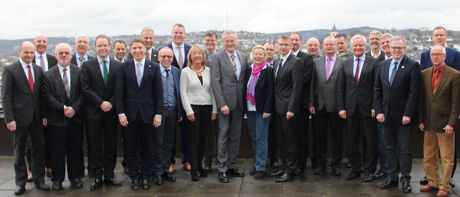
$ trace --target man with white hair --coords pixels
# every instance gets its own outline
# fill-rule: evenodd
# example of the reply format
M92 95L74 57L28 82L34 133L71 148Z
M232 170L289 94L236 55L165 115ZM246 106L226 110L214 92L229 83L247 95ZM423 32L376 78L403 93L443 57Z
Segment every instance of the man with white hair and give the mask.
M89 37L88 37L84 35L80 35L75 38L75 49L76 51L71 60L71 63L80 67L83 63L84 62L94 58L94 57L89 55L88 53L90 40Z
M379 62L385 60L385 53L382 51L381 46L381 40L382 34L381 32L377 30L374 30L369 33L369 39L370 51L366 53L368 55L378 60Z
M81 112L84 106L84 98L80 86L80 71L78 67L70 63L72 52L71 47L66 43L61 43L56 46L55 52L58 60L57 66L53 67L48 71L44 75L42 90L43 97L45 100L45 105L47 113L48 123L50 164L53 172L51 177L53 190L58 191L62 190L62 183L65 177L66 162L67 164L68 177L71 183L71 188L82 188L83 184L81 180L81 167L79 164L82 158L82 121L83 121Z

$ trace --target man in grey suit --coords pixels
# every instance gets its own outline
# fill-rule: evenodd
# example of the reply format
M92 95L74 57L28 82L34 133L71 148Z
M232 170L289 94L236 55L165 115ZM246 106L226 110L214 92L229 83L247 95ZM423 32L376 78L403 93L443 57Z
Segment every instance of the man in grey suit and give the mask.
M332 140L332 148L333 158L331 167L333 176L340 176L340 162L342 158L342 129L343 122L339 117L337 113L336 98L337 79L342 59L336 54L337 46L335 38L330 36L323 39L323 49L324 57L314 59L313 68L313 72L311 80L309 112L314 115L315 126L314 128L315 152L317 167L314 172L315 175L327 174L326 162L327 150L327 130L330 129Z
M245 173L235 167L235 160L239 151L242 124L243 112L243 91L245 74L248 66L247 55L235 49L238 44L236 32L230 31L225 31L222 35L224 50L220 51L212 56L209 64L211 68L211 79L212 87L218 108L220 109L218 113L218 139L217 156L218 164L217 168L219 173L219 181L225 183L229 182L227 174L239 177L243 177Z
M276 178L276 182L286 182L291 180L297 167L297 146L298 142L296 128L297 124L297 120L300 116L301 110L300 105L303 81L303 68L301 60L290 53L291 47L291 41L289 36L281 35L278 40L278 44L280 56L274 60L275 70L275 107L276 111L275 115L276 127L276 132L281 159L283 164L280 170L275 173Z

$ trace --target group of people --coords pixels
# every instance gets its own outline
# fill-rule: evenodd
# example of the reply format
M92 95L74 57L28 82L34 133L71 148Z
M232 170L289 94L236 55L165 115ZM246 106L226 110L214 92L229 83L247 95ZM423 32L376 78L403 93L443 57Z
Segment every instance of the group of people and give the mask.
M321 45L318 38L312 37L305 42L306 53L301 50L302 38L299 32L279 36L275 43L269 42L254 47L248 56L238 49L237 32L225 31L221 34L223 50L216 50L218 36L215 31L207 31L204 36L204 46L197 45L191 46L185 43L185 26L176 23L172 28L170 44L157 49L153 47L155 37L153 29L147 27L142 30L139 38L134 39L128 44L122 40L111 41L107 35L98 35L94 41L95 57L88 55L89 37L79 35L75 40L75 54L68 43L57 43L54 56L47 54L47 37L40 35L33 42L25 41L20 45L18 62L4 68L2 96L6 127L13 135L16 181L15 195L24 194L29 166L36 189L61 191L66 171L72 188L82 188L85 169L83 155L83 140L86 135L88 162L88 175L93 179L89 190L95 190L105 185L120 186L113 173L116 163L117 129L121 126L122 132L124 159L122 163L131 181L131 190L150 189L150 179L159 186L165 181L175 182L176 137L180 137L180 151L184 170L190 171L191 181L198 181L212 171L212 157L216 151L218 181L228 183L231 177L245 177L245 172L235 164L239 150L244 114L246 115L254 156L254 165L249 174L258 180L270 174L278 182L287 182L298 176L303 176L309 158L316 175L327 175L329 165L331 176L341 176L344 127L346 131L347 156L350 168L345 180L361 178L364 183L386 176L380 188L385 189L398 186L401 180L403 192L411 192L410 176L412 165L411 142L411 129L415 124L424 134L424 166L426 175L421 191L438 191L437 196L447 196L451 189L451 176L455 170L455 131L460 113L459 86L460 53L454 49L445 47L448 32L442 27L435 27L433 31L434 46L423 54L420 64L406 55L406 39L377 31L371 31L368 38L358 34L350 38L351 50L348 50L348 36L341 34L324 38ZM45 167L51 169L51 187L44 182ZM327 156L327 133L331 133L331 161ZM310 120L313 128L313 145L308 144ZM442 160L443 176L438 177L438 157ZM26 149L31 151L30 164L25 163ZM309 147L313 148L313 155L309 156Z

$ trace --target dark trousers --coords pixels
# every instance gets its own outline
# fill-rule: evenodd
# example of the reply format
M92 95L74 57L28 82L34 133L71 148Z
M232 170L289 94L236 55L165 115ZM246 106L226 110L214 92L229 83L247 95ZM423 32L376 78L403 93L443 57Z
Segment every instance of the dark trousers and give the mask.
M302 171L304 171L306 166L306 162L308 155L308 138L309 120L310 114L307 110L303 110L303 111L299 118L296 118L299 126L299 128L294 130L297 131L297 142L298 146L297 151L297 164L298 164L297 168Z
M68 179L71 181L81 178L81 167L79 164L83 150L81 148L83 133L81 124L77 123L73 121L69 121L68 125L61 127L49 125L47 130L49 139L49 152L50 164L52 171L52 182L63 183L65 176L66 162L67 166Z
M292 175L298 166L298 149L297 151L298 143L298 132L296 132L296 128L298 121L296 116L288 121L286 118L286 114L278 114L277 112L275 119L277 121L276 125L278 144L280 153L280 157L283 163L282 170Z
M389 168L389 176L394 180L398 180L399 174L401 172L401 178L400 178L402 182L410 182L411 177L410 175L412 167L411 140L411 124L407 125L402 125L402 118L398 118L398 116L387 116L385 120L384 127L384 137L385 145Z
M114 113L103 113L99 119L87 119L87 126L88 132L87 139L89 143L89 149L88 153L90 163L89 163L88 167L92 167L88 170L94 173L93 175L97 178L101 178L103 175L105 179L110 179L114 178L114 169L116 164L117 148L117 118Z
M270 121L270 123L268 131L268 159L270 162L270 166L273 167L274 167L275 162L277 162L279 157L278 154L278 150L276 132L276 119L272 117L272 121Z
M212 160L213 156L216 152L217 132L217 121L212 121L211 125L211 129L207 136L206 137L205 141L204 156L204 160L205 166L207 166L211 167L212 165Z
M144 123L139 113L137 119L130 121L126 128L125 134L126 156L125 160L129 171L129 175L132 180L136 180L140 178L148 178L151 172L151 167L153 162L152 141L152 133L154 132L153 123ZM140 159L138 161L138 152L141 152Z
M373 174L375 172L377 163L377 135L376 120L370 116L370 110L368 115L364 115L356 113L347 117L346 123L347 125L347 135L348 153L348 157L351 163L352 171L360 173L363 165L364 167L364 173L367 175ZM365 157L365 163L361 163L361 152L359 149L360 130L361 131L364 139L363 144L365 144L365 154L362 156Z
M316 162L318 167L326 166L327 162L327 140L328 128L331 133L332 154L333 152L332 159L333 165L338 167L342 159L342 153L343 121L336 112L327 112L325 106L323 109L316 111L314 121L315 119L315 125L314 132L315 138L314 138Z
M192 105L192 109L194 113L195 121L191 122L192 121L187 120L189 125L188 131L190 132L189 138L189 142L191 167L191 175L197 175L197 172L202 170L202 162L204 150L204 146L206 137L211 130L211 121L212 105Z
M164 107L162 117L162 122L161 126L156 129L159 139L159 150L161 150L159 157L155 157L154 164L154 170L153 175L159 176L166 173L171 162L170 158L172 154L172 150L175 143L174 138L176 130L177 120L177 107ZM156 148L158 147L154 147L154 149Z
M27 179L27 166L25 162L25 150L28 138L30 138L31 145L32 149L32 166L31 166L33 177L34 182L37 184L44 182L44 172L46 156L45 148L45 144L44 131L42 126L38 125L32 125L28 127L17 127L15 132L13 132L14 160L15 180L16 186L25 186Z
M380 167L380 169L384 172L388 172L388 165L386 153L385 149L384 138L384 124L379 122L377 123L378 133L378 150L377 152L378 156L378 160Z

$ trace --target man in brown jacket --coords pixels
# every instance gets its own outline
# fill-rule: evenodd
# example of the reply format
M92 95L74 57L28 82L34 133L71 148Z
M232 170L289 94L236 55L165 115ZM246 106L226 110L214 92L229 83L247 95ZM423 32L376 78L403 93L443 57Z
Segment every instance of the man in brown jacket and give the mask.
M422 186L419 191L426 192L433 191L439 188L437 196L448 196L451 189L449 183L454 161L454 153L455 135L454 130L457 125L459 115L460 99L460 79L459 72L444 63L446 56L446 50L442 45L437 45L431 49L430 57L433 63L433 67L428 68L422 71L421 76L422 85L421 86L421 97L419 109L419 128L424 134L424 158L423 160L425 173L428 181L428 185ZM443 174L441 180L438 174L438 155L439 151L442 164L442 170Z

